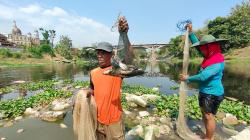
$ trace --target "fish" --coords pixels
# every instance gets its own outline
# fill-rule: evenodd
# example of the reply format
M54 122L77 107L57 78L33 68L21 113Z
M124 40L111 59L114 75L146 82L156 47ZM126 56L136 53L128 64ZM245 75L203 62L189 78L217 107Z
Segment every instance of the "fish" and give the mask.
M112 68L105 71L104 70L104 74L116 76L126 77L130 77L144 74L144 70L141 69L134 65L133 60L134 56L134 52L128 37L127 30L128 30L127 22L126 24L126 19L124 16L120 16L118 20L118 25L120 29L119 30L119 37L118 44L114 49L114 54L111 59L111 62ZM123 27L126 26L127 26L127 27Z

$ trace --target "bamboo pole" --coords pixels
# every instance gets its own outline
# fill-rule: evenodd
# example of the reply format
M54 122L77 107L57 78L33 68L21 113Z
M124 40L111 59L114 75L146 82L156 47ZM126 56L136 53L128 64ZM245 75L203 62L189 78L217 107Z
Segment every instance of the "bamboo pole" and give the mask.
M179 91L179 113L177 123L177 132L180 137L185 140L196 140L201 139L196 135L188 128L185 117L186 102L187 92L187 84L185 81L181 81ZM188 74L189 56L189 37L188 39L189 34L188 27L185 36L185 42L183 54L183 65L182 74L186 75Z

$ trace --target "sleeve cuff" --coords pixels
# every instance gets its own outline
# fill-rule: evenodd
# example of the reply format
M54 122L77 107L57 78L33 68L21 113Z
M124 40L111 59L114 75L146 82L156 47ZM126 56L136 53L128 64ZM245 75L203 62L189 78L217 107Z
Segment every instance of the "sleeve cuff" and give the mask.
M192 44L197 43L195 42L199 42L199 40L195 34L196 33L192 32L189 34L189 38Z

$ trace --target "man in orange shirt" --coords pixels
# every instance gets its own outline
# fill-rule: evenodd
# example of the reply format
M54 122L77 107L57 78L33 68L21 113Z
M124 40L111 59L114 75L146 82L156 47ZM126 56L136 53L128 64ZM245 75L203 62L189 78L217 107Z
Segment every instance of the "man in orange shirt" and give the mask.
M97 54L99 65L100 66L92 70L91 69L90 78L90 87L93 91L93 94L96 102L97 108L97 137L98 140L124 140L125 138L124 131L124 127L122 119L121 93L122 78L118 76L104 75L103 72L111 68L111 59L113 50L113 46L109 43L105 42L102 42L97 45L96 51L97 49ZM128 32L128 24L126 20L122 18L122 22L120 19L119 29L119 32Z

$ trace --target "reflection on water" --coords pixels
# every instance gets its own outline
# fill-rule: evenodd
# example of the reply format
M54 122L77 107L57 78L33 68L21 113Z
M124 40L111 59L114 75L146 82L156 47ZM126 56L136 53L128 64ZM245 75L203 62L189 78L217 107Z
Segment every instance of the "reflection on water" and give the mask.
M3 86L10 85L14 80L36 81L56 79L89 80L89 71L96 66L80 66L72 64L53 64L49 65L33 67L13 68L5 68L0 70L0 87L5 87ZM159 86L161 91L166 94L178 93L178 90L170 90L171 86L178 86L178 76L181 71L182 67L182 63L176 64L170 64L162 62L158 62L154 61L148 62L143 61L138 64L140 64L140 68L144 68L146 72L145 75L136 77L126 78L124 80L125 83L132 84L143 85L148 87L152 87ZM223 83L225 87L225 95L239 99L244 101L250 104L250 75L249 73L250 65L244 64L242 66L238 64L236 66L234 65L226 64L225 73L223 79ZM198 72L199 67L198 65L190 64L189 67L189 74L192 75ZM24 91L20 88L16 96L25 96L27 91ZM191 89L189 93L195 92L197 88L196 84L190 85ZM10 95L3 95L8 97Z
M72 127L72 118L71 111L68 111L67 114L62 122L51 123L39 120L34 118L30 118L24 119L20 121L11 127L4 128L0 128L0 137L3 136L7 138L7 140L74 140L74 135ZM60 128L60 123L64 123L68 128L62 129L64 128ZM20 134L16 132L19 129L24 129L24 132Z

